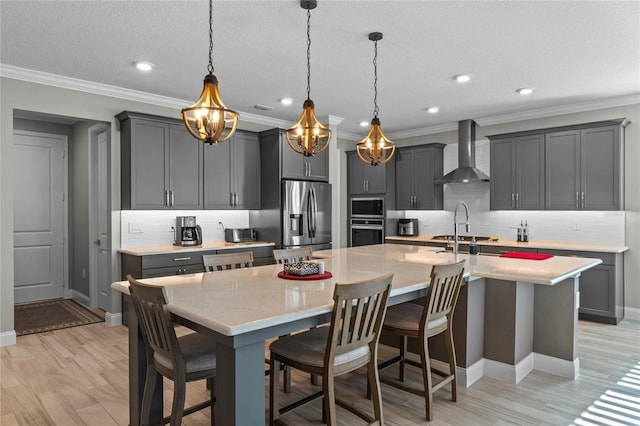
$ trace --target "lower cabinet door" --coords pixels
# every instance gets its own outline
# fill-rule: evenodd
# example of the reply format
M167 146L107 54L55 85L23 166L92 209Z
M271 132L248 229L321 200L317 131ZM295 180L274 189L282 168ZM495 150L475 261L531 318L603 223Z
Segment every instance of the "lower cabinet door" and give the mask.
M579 313L584 314L611 317L615 317L615 293L614 289L615 273L615 267L612 265L601 264L581 273L579 280L580 290L580 304Z

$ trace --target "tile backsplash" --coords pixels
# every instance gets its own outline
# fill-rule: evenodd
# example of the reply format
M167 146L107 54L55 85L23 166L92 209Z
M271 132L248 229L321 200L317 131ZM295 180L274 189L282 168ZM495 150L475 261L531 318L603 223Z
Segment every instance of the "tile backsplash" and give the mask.
M444 186L444 211L394 211L392 217L418 218L420 234L453 234L453 211L458 201L463 201L468 205L470 212L470 235L487 236L502 238L516 239L517 227L525 219L529 227L529 240L597 243L619 245L625 245L625 211L490 211L490 183L449 184ZM485 140L476 141L476 166L488 175L490 171L489 166L489 142ZM451 171L457 164L457 144L446 145L444 152L444 173ZM465 214L462 210L458 214Z
M177 216L196 216L196 223L202 227L203 242L224 240L224 232L219 223L228 228L245 228L249 226L249 212L244 210L232 211L208 210L196 211L190 210L180 211L176 210L158 211L123 210L121 214L121 248L127 248L154 245L170 244L174 242L174 229Z

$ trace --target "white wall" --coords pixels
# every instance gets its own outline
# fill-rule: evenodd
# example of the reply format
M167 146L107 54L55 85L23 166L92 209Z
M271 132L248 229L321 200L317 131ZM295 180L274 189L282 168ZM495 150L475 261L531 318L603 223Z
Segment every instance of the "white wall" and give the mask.
M121 248L129 248L153 245L173 244L174 240L173 228L176 222L176 216L196 216L196 223L202 227L203 242L208 242L224 240L224 232L219 225L220 221L225 228L245 228L249 226L249 214L247 210L221 211L168 210L158 211L122 210L121 215Z

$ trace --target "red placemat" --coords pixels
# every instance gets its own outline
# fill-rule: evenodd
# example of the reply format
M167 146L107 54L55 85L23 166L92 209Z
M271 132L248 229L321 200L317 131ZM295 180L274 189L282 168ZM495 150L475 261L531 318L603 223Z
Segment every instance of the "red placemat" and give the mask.
M315 274L303 276L288 274L281 270L278 274L278 278L293 280L320 280L325 279L333 277L332 276L331 272L326 271L322 274Z
M545 260L554 256L550 254L542 254L522 252L512 251L514 252L510 252L502 254L498 257L515 258L521 259L538 260Z

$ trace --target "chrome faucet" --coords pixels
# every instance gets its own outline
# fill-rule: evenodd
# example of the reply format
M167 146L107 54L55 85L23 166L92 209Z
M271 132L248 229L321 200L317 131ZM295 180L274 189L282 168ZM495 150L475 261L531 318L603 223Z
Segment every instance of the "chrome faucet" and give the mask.
M459 245L458 224L464 224L467 234L470 230L469 223L469 211L468 207L466 203L462 201L458 201L454 210L454 241L453 252L457 259L459 252ZM457 212L460 205L464 207L466 218L464 222L458 222L457 217Z

